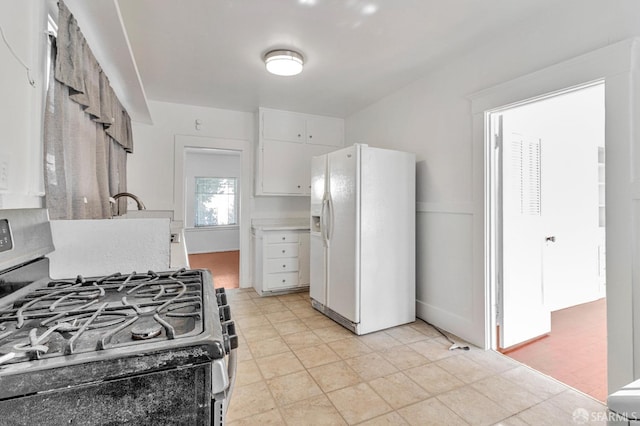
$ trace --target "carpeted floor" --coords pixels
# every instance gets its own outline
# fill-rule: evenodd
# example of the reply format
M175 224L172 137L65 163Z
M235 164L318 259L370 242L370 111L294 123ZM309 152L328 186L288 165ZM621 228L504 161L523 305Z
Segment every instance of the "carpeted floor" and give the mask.
M521 362L601 401L605 401L607 396L607 342L606 319L606 299L599 300L552 312L551 317L551 332L548 336L511 351L506 352L505 355Z
M239 288L239 251L222 252L195 254L189 254L189 264L192 269L208 269L212 275L215 288Z

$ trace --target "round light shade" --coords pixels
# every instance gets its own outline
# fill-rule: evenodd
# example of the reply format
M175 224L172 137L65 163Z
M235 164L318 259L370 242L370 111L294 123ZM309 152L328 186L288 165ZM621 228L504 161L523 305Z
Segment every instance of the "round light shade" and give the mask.
M291 76L299 74L303 68L303 56L297 52L288 50L274 50L267 53L264 58L267 71L273 74L283 76Z

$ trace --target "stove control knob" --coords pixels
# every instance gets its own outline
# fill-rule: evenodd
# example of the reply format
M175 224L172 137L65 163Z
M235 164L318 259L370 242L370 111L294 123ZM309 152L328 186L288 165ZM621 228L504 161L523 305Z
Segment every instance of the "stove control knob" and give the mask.
M230 309L229 305L225 305L223 306L219 306L219 313L220 321L223 322L229 321L231 318Z
M222 324L223 339L223 343L225 348L226 353L228 353L232 350L238 348L238 337L236 333L235 325L234 321L227 321Z
M216 295L218 306L227 305L227 297L226 293L222 292L220 293L216 293Z

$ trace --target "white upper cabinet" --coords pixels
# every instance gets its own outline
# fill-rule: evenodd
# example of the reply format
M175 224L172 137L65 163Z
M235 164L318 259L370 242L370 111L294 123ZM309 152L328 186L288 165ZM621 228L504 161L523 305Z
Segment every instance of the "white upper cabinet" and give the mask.
M260 110L262 116L261 121L262 128L261 134L264 140L273 140L343 147L344 131L344 120L338 118L312 115L277 110L265 109Z
M259 140L257 156L256 195L297 195L308 196L310 192L310 176L311 158L338 149L344 145L344 119L261 108L259 112Z
M307 150L304 144L273 140L274 141L268 141L263 145L261 154L263 175L261 181L261 189L264 194L304 194L305 190L304 185L304 166L307 159Z
M342 147L344 143L344 120L331 117L314 116L306 120L306 143L330 146Z
M306 139L306 127L305 118L302 114L298 114L285 111L265 109L261 110L262 117L260 122L262 126L261 133L264 140L275 140L293 142L304 143Z

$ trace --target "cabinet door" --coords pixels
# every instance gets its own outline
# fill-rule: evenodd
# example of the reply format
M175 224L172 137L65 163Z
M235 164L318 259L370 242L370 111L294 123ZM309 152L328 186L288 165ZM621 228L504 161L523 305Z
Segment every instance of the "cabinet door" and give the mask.
M311 195L311 166L312 158L315 156L319 156L335 150L335 147L328 146L324 145L313 145L309 144L306 146L307 150L304 158L300 159L301 164L301 168L299 172L301 176L302 181L304 182L303 187L305 195Z
M262 135L264 139L268 139L301 143L305 143L305 120L303 115L290 112L264 109L262 112Z
M299 285L304 286L309 285L310 281L310 236L309 232L300 232L299 243L298 257Z
M306 122L306 142L310 144L324 145L329 146L339 147L343 146L344 136L344 123L342 119L327 117L314 116L307 119Z
M303 194L308 191L309 183L306 182L305 170L301 163L300 159L307 157L305 145L296 143L271 140L263 142L262 153L262 192L276 194Z

